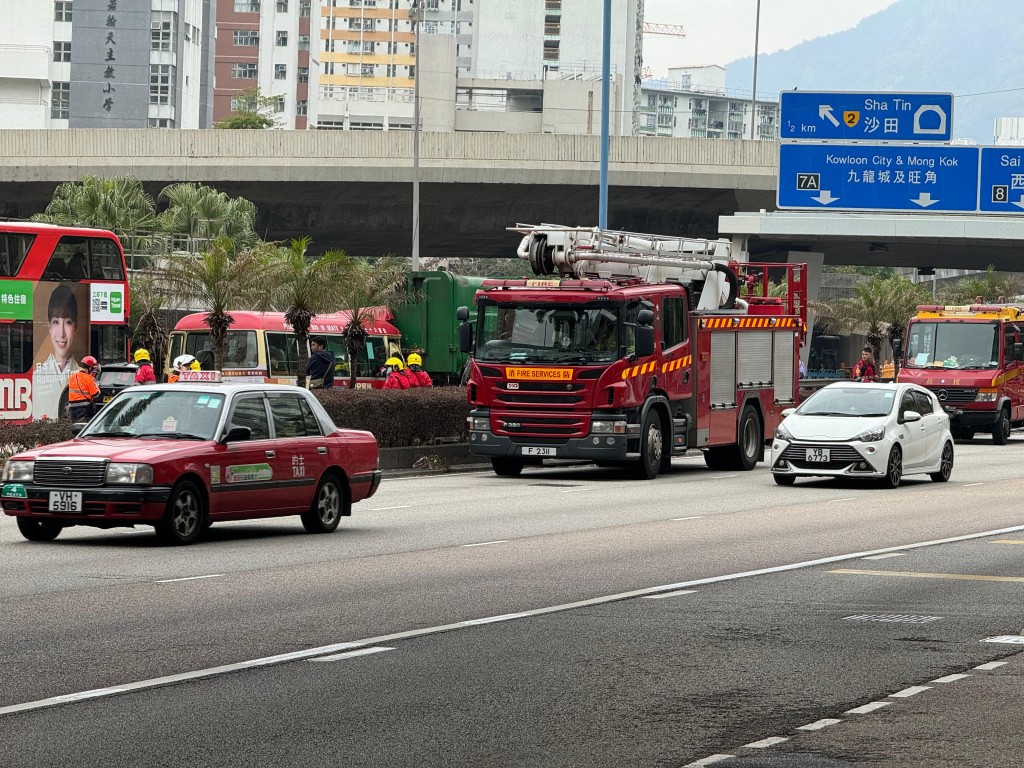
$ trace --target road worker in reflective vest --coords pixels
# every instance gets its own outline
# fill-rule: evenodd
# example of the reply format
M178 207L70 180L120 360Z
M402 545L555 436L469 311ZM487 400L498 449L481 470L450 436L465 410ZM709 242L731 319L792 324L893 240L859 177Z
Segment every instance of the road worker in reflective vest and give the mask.
M100 391L96 383L94 376L98 368L98 361L93 356L87 355L79 362L83 367L71 374L68 381L68 409L72 421L80 421L87 420L93 416L98 409L98 401L100 397Z

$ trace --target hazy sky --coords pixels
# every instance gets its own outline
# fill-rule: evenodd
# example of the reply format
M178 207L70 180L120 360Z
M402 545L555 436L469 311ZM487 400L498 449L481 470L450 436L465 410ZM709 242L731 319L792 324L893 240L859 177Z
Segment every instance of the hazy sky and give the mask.
M722 65L739 58L754 55L756 0L645 0L645 22L682 25L687 33L685 38L646 35L644 42L644 65L650 67L654 76L665 76L669 67L715 64ZM761 0L759 43L759 53L769 53L789 48L803 41L854 27L862 19L892 4L897 0Z

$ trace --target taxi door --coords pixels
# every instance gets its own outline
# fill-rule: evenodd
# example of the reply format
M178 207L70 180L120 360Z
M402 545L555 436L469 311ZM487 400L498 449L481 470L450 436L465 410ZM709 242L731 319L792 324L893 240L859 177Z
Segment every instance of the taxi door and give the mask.
M319 427L311 409L302 396L293 392L268 395L276 445L276 457L275 474L279 487L288 489L284 494L286 507L293 513L301 513L310 508L316 485L329 460L326 439L321 435Z
M234 427L248 427L251 432L251 439L227 443L224 451L216 454L220 464L217 472L219 483L211 484L218 503L211 506L211 517L241 513L248 517L279 514L287 494L275 492L280 475L277 463L276 441L271 437L266 401L262 393L251 393L234 398L226 426L227 431Z

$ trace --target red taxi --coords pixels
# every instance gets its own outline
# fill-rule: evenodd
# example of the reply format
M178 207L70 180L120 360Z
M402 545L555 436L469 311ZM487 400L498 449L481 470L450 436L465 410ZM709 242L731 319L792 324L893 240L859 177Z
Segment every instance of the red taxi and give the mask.
M306 390L291 386L262 384L180 383L133 387L118 394L72 440L16 454L7 461L0 477L0 501L6 514L15 517L23 537L33 541L53 541L65 527L80 525L104 528L153 524L160 539L169 545L194 543L210 524L221 521L299 515L307 532L324 533L336 530L341 517L350 515L352 503L373 496L381 480L376 439L368 432L338 428L316 398Z

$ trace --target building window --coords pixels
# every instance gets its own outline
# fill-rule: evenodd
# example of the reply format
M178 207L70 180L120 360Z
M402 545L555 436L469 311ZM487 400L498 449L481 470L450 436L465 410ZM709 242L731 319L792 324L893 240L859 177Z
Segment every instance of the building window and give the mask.
M366 77L373 77L375 73L375 65L371 64L362 64L360 72L361 76Z
M287 78L287 65L283 64L274 64L274 78L277 80L283 80Z
M311 0L300 0L299 11L300 17L311 17Z
M172 51L172 20L156 20L151 22L151 50L160 51Z
M298 67L298 83L308 83L309 79L309 67Z
M260 0L235 0L234 5L234 9L236 13L260 13Z
M70 105L70 82L53 82L51 92L51 119L69 119Z
M308 104L307 100L297 100L296 105L296 116L303 116L307 115Z
M276 31L276 46L280 47L284 47L288 45L288 31Z
M58 0L54 3L55 7L55 21L62 22L72 22L72 4L71 0Z
M71 62L71 42L54 41L54 47L53 60L56 62Z
M172 82L174 78L174 66L166 64L150 64L150 104L163 105L167 105L171 104L171 92Z
M288 13L288 0L277 0L276 9L278 13Z
M163 118L148 118L148 128L173 128L175 127L173 119Z
M259 43L259 34L258 30L233 30L233 41L235 46L248 47L258 47Z
M285 96L277 96L274 105L274 113L283 113L285 110Z
M309 51L310 41L309 35L300 35L298 38L298 51Z
M256 79L258 76L258 67L256 63L236 63L232 65L232 78L239 79Z

